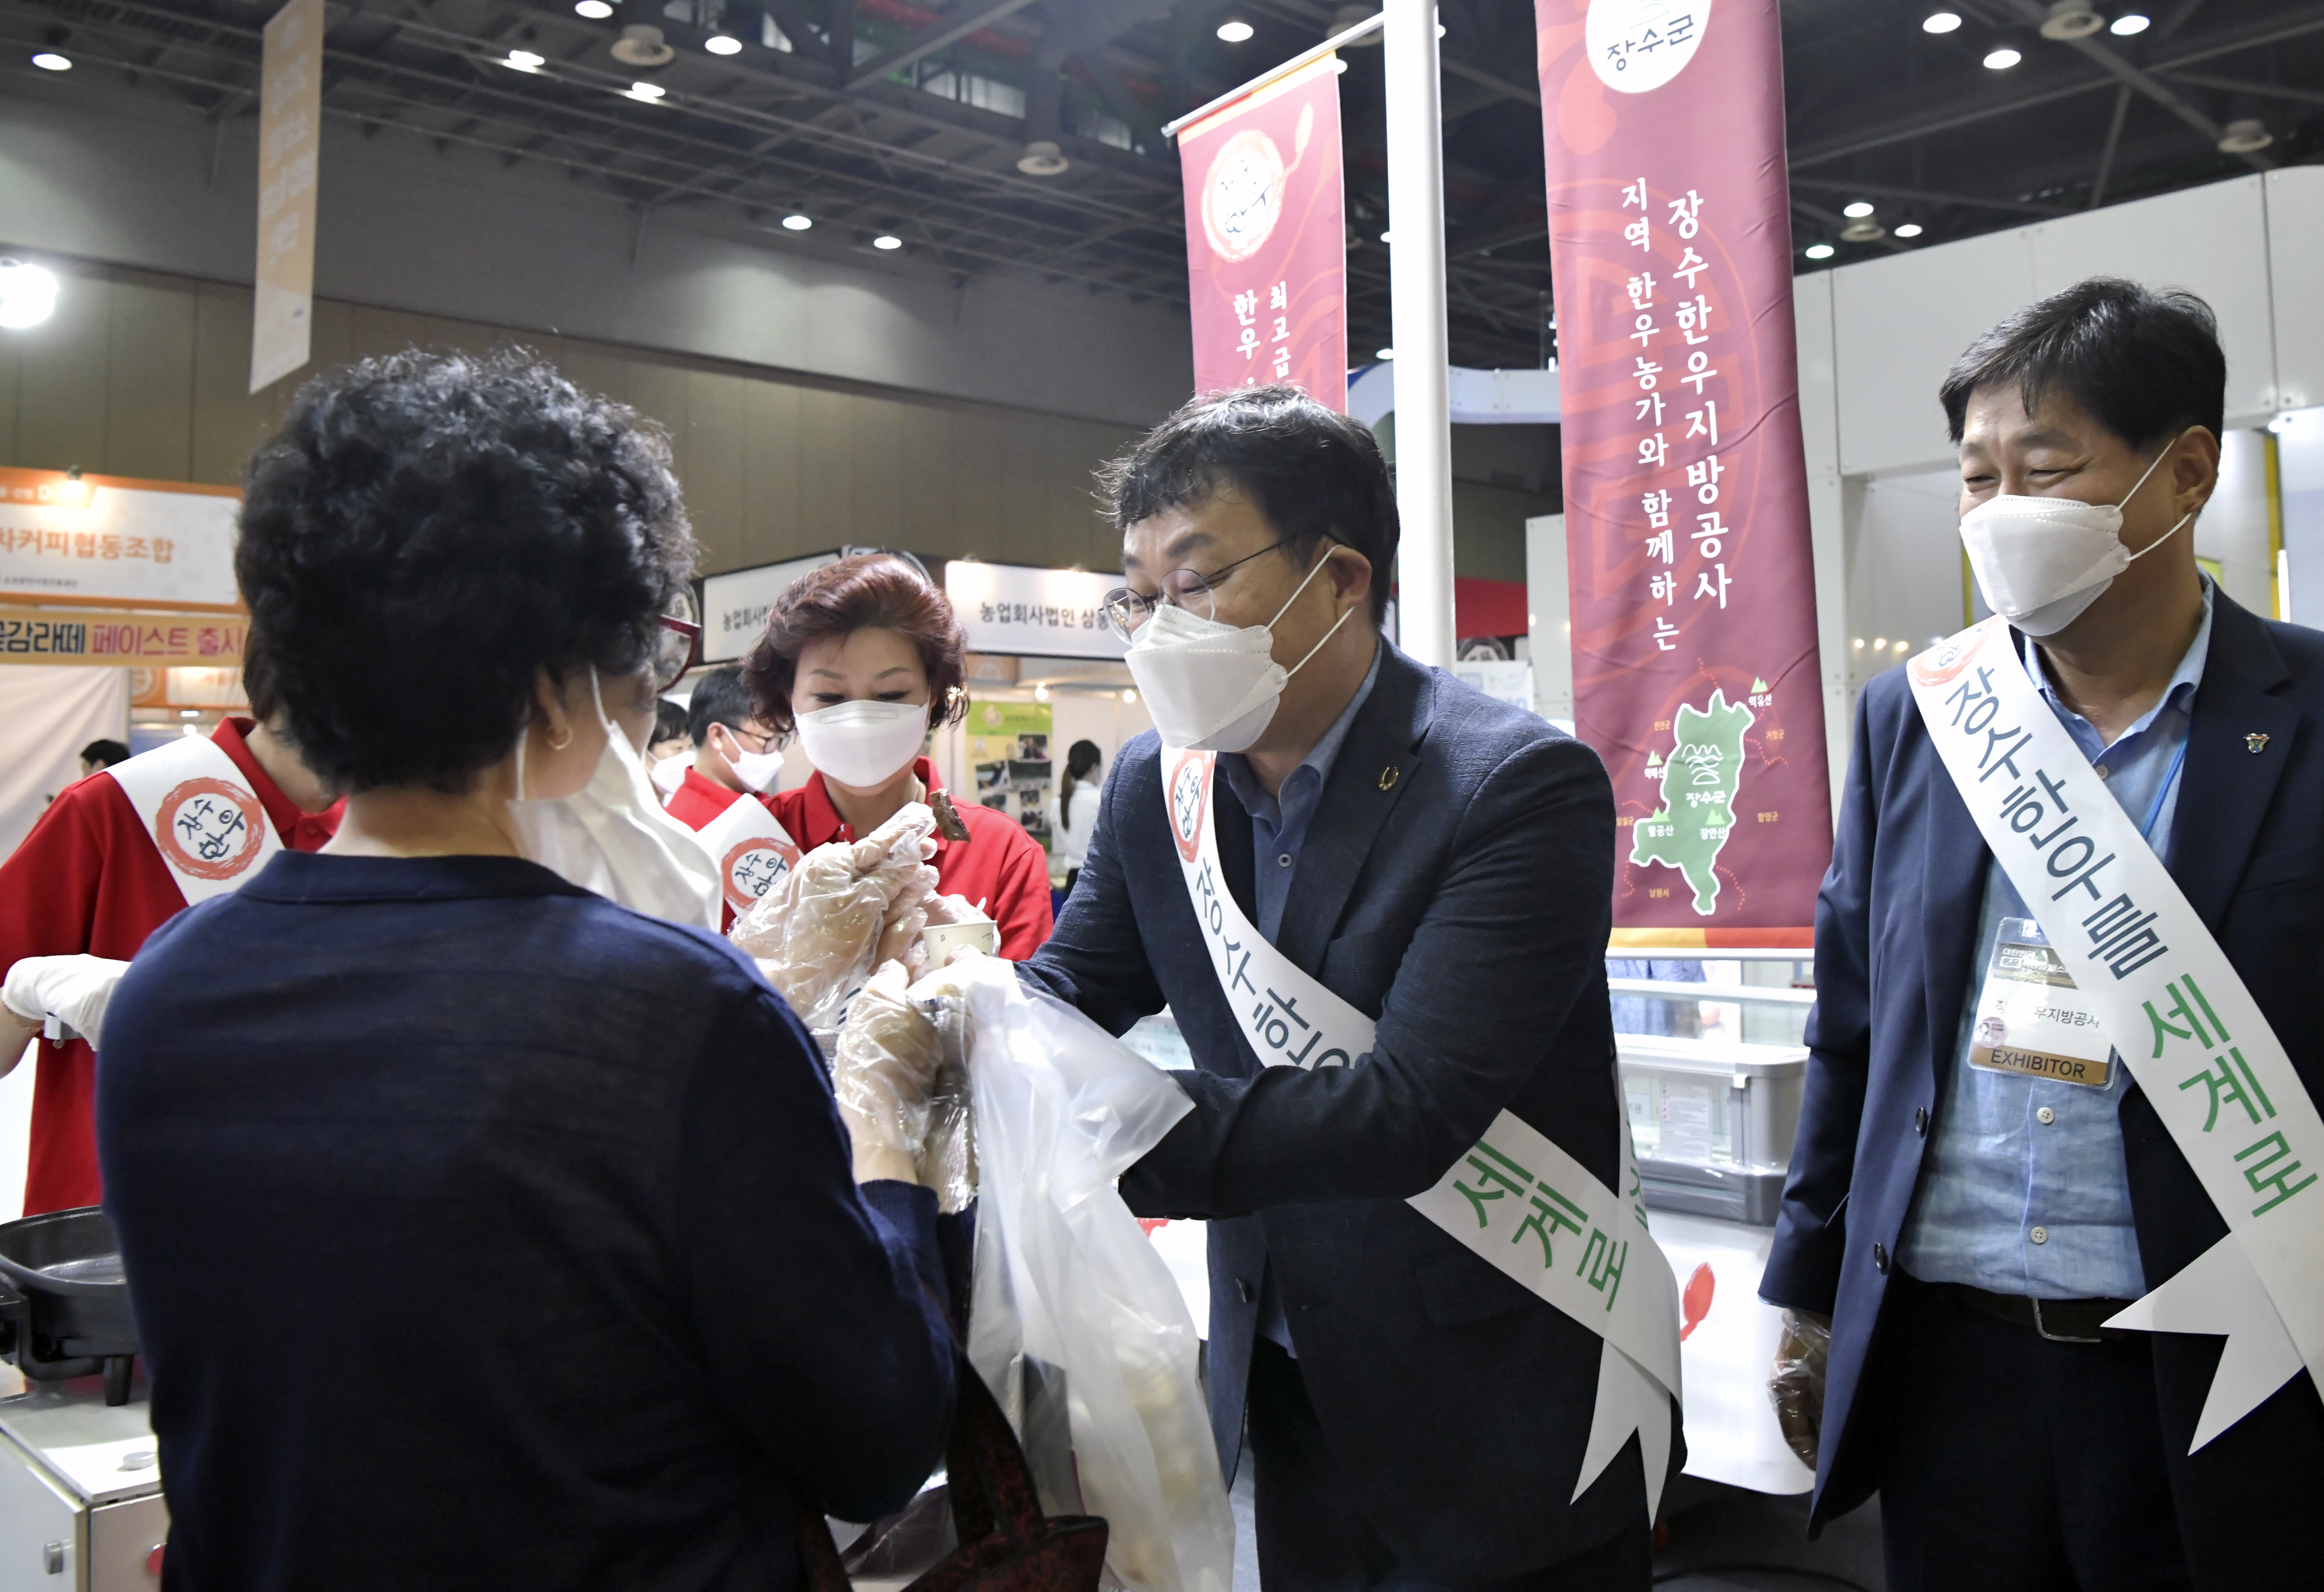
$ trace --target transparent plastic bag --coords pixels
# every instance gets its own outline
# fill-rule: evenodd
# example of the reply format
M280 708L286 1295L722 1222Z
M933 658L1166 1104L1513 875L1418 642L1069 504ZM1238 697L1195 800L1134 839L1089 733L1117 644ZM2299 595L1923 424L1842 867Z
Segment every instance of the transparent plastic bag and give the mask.
M1789 1307L1783 1311L1783 1325L1768 1385L1769 1399L1788 1447L1811 1469L1817 1468L1831 1337L1830 1321Z
M1170 1079L1069 1007L1024 990L1008 962L973 956L914 987L912 999L956 1047L965 1040L973 1103L977 1216L969 1357L1019 1432L1049 1514L1090 1513L1109 1521L1108 1578L1138 1592L1230 1592L1235 1530L1197 1376L1198 1335L1176 1281L1116 1190L1115 1180L1192 1108Z
M937 876L927 863L936 818L925 804L908 804L861 842L828 843L807 853L733 926L729 938L750 955L831 1056L847 1005L875 969L889 960L900 961L909 975L918 971L918 940Z

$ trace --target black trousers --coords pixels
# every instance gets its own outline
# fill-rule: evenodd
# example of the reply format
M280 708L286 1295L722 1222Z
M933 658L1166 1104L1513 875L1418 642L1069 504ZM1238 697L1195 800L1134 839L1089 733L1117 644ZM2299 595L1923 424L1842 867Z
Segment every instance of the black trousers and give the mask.
M1328 1449L1296 1359L1263 1338L1255 1344L1249 1385L1247 1462L1253 1465L1257 1546L1263 1592L1452 1592L1442 1583L1400 1565L1358 1504ZM1508 1579L1462 1587L1457 1592L1644 1592L1651 1579L1651 1533L1643 1521L1600 1548Z
M2097 1344L2058 1343L1964 1305L1950 1291L1898 1273L1892 1275L1868 1378L1873 1394L1886 1581L1894 1592L2181 1592L2191 1584L2176 1523L2147 1335L2131 1332Z

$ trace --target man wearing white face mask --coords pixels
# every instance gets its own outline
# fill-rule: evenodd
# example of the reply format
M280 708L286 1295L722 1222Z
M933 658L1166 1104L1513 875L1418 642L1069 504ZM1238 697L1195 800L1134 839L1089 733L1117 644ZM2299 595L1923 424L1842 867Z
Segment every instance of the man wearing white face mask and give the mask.
M1878 1491L1891 1588L2235 1588L2315 1582L2308 1512L2324 1484L2324 1409L2301 1363L2310 1315L2302 1289L2324 1260L2324 1192L2301 1181L2324 1161L2310 1100L2324 1081L2312 1014L2324 930L2324 636L2249 614L2198 568L2191 527L2218 484L2227 369L2209 308L2192 296L2095 278L2011 316L1966 351L1940 390L1962 473L1960 537L1995 618L1871 682L1861 699L1834 858L1820 899L1807 1100L1762 1295L1789 1308L1777 1385L1821 1380L1821 1419L1795 1418L1787 1435L1819 1471L1812 1530Z
M1508 1116L1602 1185L1617 1184L1623 1142L1603 962L1616 830L1608 778L1592 751L1530 714L1494 702L1401 654L1381 633L1398 528L1389 474L1369 431L1289 387L1259 387L1195 400L1101 474L1129 583L1107 604L1157 729L1120 749L1057 932L1023 974L1117 1033L1167 1003L1198 1070L1176 1074L1195 1107L1120 1182L1139 1214L1209 1220L1208 1393L1223 1470L1254 1466L1259 1574L1271 1592L1396 1587L1644 1588L1651 1555L1640 1446L1609 1444L1609 1464L1584 1469L1602 1358L1600 1337L1462 1242L1474 1218L1462 1202L1449 1225L1409 1203L1479 1155L1480 1136ZM1680 1461L1665 1400L1654 1403L1655 1487Z
M779 736L756 714L739 665L732 665L706 673L696 684L688 704L688 722L696 753L669 790L665 811L700 835L720 870L723 895L722 926L726 928L779 880L801 851L772 812L772 796L783 760Z

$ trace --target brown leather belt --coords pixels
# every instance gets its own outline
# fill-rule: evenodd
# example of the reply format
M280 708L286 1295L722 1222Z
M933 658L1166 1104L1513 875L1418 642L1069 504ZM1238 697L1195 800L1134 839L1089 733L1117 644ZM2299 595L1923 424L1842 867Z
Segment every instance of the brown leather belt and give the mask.
M2045 1300L1992 1293L1964 1284L1950 1284L1950 1291L1964 1304L1994 1318L2034 1330L2043 1339L2052 1342L2092 1344L2117 1340L2132 1335L2116 1330L2103 1330L2100 1324L2133 1302L2101 1298Z

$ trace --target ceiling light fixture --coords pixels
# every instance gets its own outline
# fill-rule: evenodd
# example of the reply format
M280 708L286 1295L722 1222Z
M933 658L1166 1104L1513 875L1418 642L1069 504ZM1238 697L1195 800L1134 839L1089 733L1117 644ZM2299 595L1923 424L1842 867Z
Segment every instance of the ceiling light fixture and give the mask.
M1216 36L1225 42L1237 44L1247 41L1254 36L1255 29L1249 22L1237 19L1222 23L1216 30Z
M2110 24L2109 30L2115 36L2128 37L2145 32L2151 25L2151 19L2145 14L2130 11L2119 16Z
M1016 165L1020 173L1039 177L1049 177L1060 174L1068 169L1070 163L1062 152L1060 145L1055 140L1036 140L1028 143Z
M53 312L59 290L58 278L45 268L12 259L0 258L0 327L21 330L44 323Z
M892 251L903 247L903 239L893 235L884 234L874 237L872 241L873 248L884 251Z
M1047 703L1051 698L1051 693L1046 682L1035 686L1033 692L1034 700L1038 703Z
M1982 64L1989 70L2006 70L2020 63L2023 58L2021 52L2015 48L2006 46L1994 50L1984 57Z
M649 24L630 24L622 28L621 36L611 47L611 53L616 60L632 67L650 68L666 64L674 58L676 50L666 41L661 28Z
M2057 41L2071 41L2100 32L2106 25L2105 20L2088 0L2052 0L2048 15L2038 30L2043 37Z
M1138 700L1138 692L1134 689L1124 689L1120 695L1122 703L1134 704Z
M1820 261L1831 258L1837 251L1831 244L1820 242L1807 246L1803 252L1805 257L1811 260Z
M2228 123L2216 147L2223 153L2244 154L2256 152L2270 146L2275 140L2262 121L2255 118L2242 118Z
M1848 203L1843 208L1842 215L1852 219L1859 219L1872 216L1875 212L1876 207L1871 201L1860 199Z
M1376 351L1376 358L1380 361L1385 362L1394 361L1395 352L1392 347L1383 347Z
M1379 241L1384 244L1392 244L1392 229L1383 229L1379 235Z
M665 97L667 89L657 84L640 81L632 83L627 90L622 91L626 97L646 103L656 103Z
M513 69L528 72L537 72L546 62L546 58L539 53L519 49L509 51L503 64Z
M1932 34L1946 34L1957 30L1962 25L1962 18L1956 13L1940 10L1927 16L1921 24L1923 32Z
M742 47L742 41L725 34L715 33L706 39L704 48L707 53L721 56L731 56L740 53Z
M812 218L802 213L791 213L781 217L780 225L786 230L801 232L810 229L814 224Z
M1911 238L1922 235L1924 229L1921 224L1914 222L1908 222L1899 225L1894 229L1894 235L1899 238Z
M1840 234L1843 242L1860 243L1875 241L1886 235L1886 229L1876 220L1860 219L1852 222Z
M576 0L574 9L578 15L590 20L605 20L614 15L614 7L605 0Z
M48 71L63 71L71 69L73 63L67 56L52 51L42 51L31 56L31 62L36 67Z

